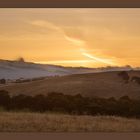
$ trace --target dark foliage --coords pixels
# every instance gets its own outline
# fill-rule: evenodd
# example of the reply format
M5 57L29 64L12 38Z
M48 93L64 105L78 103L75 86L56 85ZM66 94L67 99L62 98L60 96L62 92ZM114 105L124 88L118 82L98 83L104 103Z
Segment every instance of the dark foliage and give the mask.
M0 84L6 84L6 80L4 79L0 79Z
M131 100L128 96L124 96L118 99L113 98L107 98L109 99L103 98L94 98L84 97L79 94L73 96L71 95L65 95L62 93L50 93L47 95L41 95L31 96L23 95L23 94L10 97L7 91L1 90L0 93L0 106L4 108L6 110L24 110L26 109L35 112L42 112L49 111L62 112L71 114L84 115L82 114L93 115L112 115L130 117L135 117L140 118L140 100L132 99Z
M11 99L7 91L4 90L0 90L0 106L1 106L6 109L8 109L9 105L10 105L10 101Z
M126 71L122 71L118 73L118 77L119 76L126 82L124 83L128 83L130 77L129 76L127 72Z
M136 83L140 84L140 77L135 76L134 75L131 79L132 82L136 82Z

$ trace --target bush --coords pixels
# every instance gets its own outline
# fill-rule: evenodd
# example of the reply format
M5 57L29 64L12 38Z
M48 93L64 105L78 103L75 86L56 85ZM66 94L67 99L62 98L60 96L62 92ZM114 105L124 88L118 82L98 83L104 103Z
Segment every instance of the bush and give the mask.
M140 84L140 77L135 76L134 75L131 79L132 82L136 82L136 83Z
M56 93L54 92L47 95L38 95L34 96L34 97L22 94L10 97L8 92L1 89L0 94L0 108L7 110L25 111L26 110L37 112L43 112L48 111L61 112L65 113L81 115L85 114L92 115L113 115L129 117L135 117L140 118L140 100L137 100L131 99L127 96L124 96L118 99L113 98L107 98L109 99L103 98L96 98L84 97L79 94L73 96L71 95L66 95L62 93Z
M6 80L4 79L0 79L0 84L6 84Z
M128 83L130 77L129 76L127 72L125 71L121 71L123 72L119 72L118 75L119 76L127 83Z
M10 105L10 97L7 91L3 90L0 90L0 106L1 106L7 109Z

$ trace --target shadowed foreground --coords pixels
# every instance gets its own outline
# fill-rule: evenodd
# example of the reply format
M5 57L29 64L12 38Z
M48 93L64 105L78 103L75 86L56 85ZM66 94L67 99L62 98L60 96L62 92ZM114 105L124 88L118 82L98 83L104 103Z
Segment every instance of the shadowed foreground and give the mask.
M136 119L130 119L118 117L100 116L82 116L66 115L62 114L44 113L35 113L7 112L0 112L0 132L140 132L140 120Z

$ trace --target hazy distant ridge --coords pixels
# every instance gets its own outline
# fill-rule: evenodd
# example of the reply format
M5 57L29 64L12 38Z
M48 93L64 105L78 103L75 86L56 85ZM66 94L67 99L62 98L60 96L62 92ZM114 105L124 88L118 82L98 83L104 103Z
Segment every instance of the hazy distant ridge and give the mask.
M13 61L5 60L0 60L0 78L12 79L23 78L30 78L46 76L60 76L73 74L90 73L100 72L109 71L115 71L126 70L130 70L133 69L129 66L123 67L113 67L97 68L93 68L75 67L66 67L54 65L40 64L33 63L29 62Z

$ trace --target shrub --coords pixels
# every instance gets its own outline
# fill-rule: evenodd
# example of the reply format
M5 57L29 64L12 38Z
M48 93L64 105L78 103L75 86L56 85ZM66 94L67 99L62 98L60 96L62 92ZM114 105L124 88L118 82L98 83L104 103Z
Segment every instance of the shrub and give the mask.
M125 71L121 71L123 72L119 72L118 75L119 76L120 76L127 84L129 80L129 76L127 72Z
M135 117L140 118L140 100L131 99L127 96L120 97L119 99L111 98L96 98L84 97L79 94L73 96L71 95L66 95L62 93L58 93L54 92L50 93L47 95L37 95L33 97L31 96L22 94L10 97L8 92L4 90L0 90L0 108L7 110L25 111L25 110L37 112L43 112L48 111L61 112L65 113L83 115L81 114L95 115L99 115L97 114L104 115L113 115L129 117Z
M8 92L4 90L0 90L0 106L5 107L3 108L8 108L10 104L10 97Z
M4 79L0 79L0 84L6 84L6 80Z

